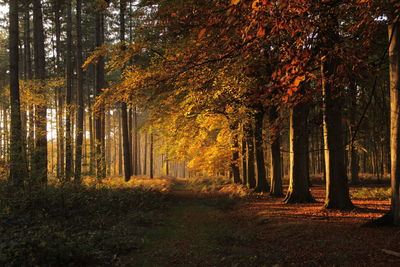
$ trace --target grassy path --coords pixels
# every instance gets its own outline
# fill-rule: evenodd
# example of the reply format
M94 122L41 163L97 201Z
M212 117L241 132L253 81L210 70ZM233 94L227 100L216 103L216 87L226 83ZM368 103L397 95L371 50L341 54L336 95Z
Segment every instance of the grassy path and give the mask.
M171 193L172 206L166 213L166 217L163 225L150 229L146 236L145 242L142 250L130 256L129 260L137 266L169 266L173 265L180 266L237 266L241 263L246 262L246 267L252 259L257 259L252 248L251 244L255 237L254 232L238 222L232 215L235 203L231 200L218 197L209 197L205 198L189 190L184 182L177 182L174 186Z

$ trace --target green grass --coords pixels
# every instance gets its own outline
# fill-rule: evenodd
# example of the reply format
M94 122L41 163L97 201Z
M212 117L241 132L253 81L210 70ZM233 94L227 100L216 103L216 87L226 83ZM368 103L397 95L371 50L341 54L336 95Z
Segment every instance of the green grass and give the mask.
M389 200L391 195L391 191L390 188L373 188L364 187L360 188L356 188L351 190L351 198L370 199L385 200Z
M145 234L148 228L161 224L163 219L159 211L164 210L168 202L165 194L159 191L141 186L136 188L110 188L106 186L97 187L93 186L64 186L54 185L32 192L16 192L9 191L5 182L1 180L0 185L0 266L110 266L118 263L119 258L142 247Z

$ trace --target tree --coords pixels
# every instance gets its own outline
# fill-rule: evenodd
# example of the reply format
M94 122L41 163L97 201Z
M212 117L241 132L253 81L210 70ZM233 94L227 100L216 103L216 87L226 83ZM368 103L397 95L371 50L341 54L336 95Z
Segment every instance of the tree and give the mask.
M100 180L104 178L106 173L105 170L104 145L104 130L103 132L104 111L102 107L99 107L95 113L95 132L96 168L96 177ZM103 6L97 5L95 13L95 25L96 47L101 48L104 42L104 23ZM95 67L95 90L96 88L95 96L100 96L104 87L104 59L101 54Z
M68 183L70 181L72 174L72 131L71 127L72 95L72 85L73 87L72 80L73 72L72 57L73 53L72 48L72 5L71 1L66 1L67 7L67 42L66 65L66 130L65 132L66 136L65 140L66 144L66 148L65 157L66 157L65 164L65 179Z
M278 118L278 113L275 106L271 106L268 113L271 131L273 131L272 140L270 152L271 156L270 155L271 164L270 162L271 178L271 192L270 190L271 195L278 197L283 196L282 179L281 159L280 150L280 144L279 127L276 122Z
M289 142L290 146L290 171L289 186L285 200L285 203L301 203L314 202L309 189L308 156L307 140L308 138L307 127L308 105L307 103L295 103L294 106L290 110L290 138Z
M154 158L154 147L153 149L154 143L154 136L152 132L150 134L150 147L149 170L149 175L150 179L153 179L154 177L154 162L153 164Z
M264 145L262 130L263 132L263 123L265 111L260 106L254 116L255 122L254 134L255 146L255 151L257 171L256 187L255 190L257 192L269 192L270 188L267 182L265 165L263 143Z
M394 225L400 225L400 114L399 116L400 108L400 19L399 14L393 11L388 31L390 43L389 50L390 98L390 120L391 124L390 139L391 163L391 200L390 215L392 216ZM398 2L393 0L389 2L393 5ZM394 5L392 10L396 10Z
M240 183L240 170L238 165L239 163L239 146L237 130L238 128L238 123L236 122L232 122L230 126L231 131L232 131L231 143L232 156L230 165L234 183Z
M323 7L326 14L321 21L325 26L324 31L320 34L324 36L321 42L321 46L328 55L322 55L321 62L322 91L323 97L323 121L324 137L325 159L326 183L326 192L325 207L331 209L352 209L353 205L350 199L348 187L347 174L345 162L345 147L343 135L341 96L336 93L335 86L341 85L333 85L330 77L335 74L339 65L338 59L330 55L331 52L334 48L333 44L338 43L340 38L338 31L338 20L334 1L327 1Z
M124 102L122 102L121 105L122 135L123 143L124 171L125 181L129 181L132 173L131 168L131 160L130 147L129 138L128 123L128 119L127 104ZM120 38L122 50L125 50L125 21L126 1L124 0L120 0Z
M83 71L82 66L83 62L82 55L82 27L81 23L82 19L81 15L82 13L82 0L76 0L76 25L77 39L76 50L77 72L77 123L76 128L75 163L75 172L74 177L75 181L80 182L81 178L82 158L83 132L84 113L83 86Z
M9 28L10 70L10 93L11 115L11 123L10 132L11 136L10 141L10 172L9 179L12 184L17 187L22 187L27 174L27 169L24 145L24 142L21 129L22 129L21 119L20 104L19 81L19 68L18 64L19 54L18 48L19 34L18 11L18 0L11 0L9 4L9 18L10 24Z
M32 179L34 184L47 184L47 130L46 126L47 118L47 110L45 96L45 81L46 77L45 58L44 31L43 24L42 5L40 0L33 0L33 17L34 39L34 57L35 79L37 79L40 88L38 93L43 97L41 104L36 106L36 122L35 129L36 143L33 162L32 163Z
M255 171L254 160L255 155L254 154L254 134L253 125L250 123L245 126L245 134L247 137L246 143L247 145L247 165L246 167L247 171L247 175L248 187L252 189L256 187Z

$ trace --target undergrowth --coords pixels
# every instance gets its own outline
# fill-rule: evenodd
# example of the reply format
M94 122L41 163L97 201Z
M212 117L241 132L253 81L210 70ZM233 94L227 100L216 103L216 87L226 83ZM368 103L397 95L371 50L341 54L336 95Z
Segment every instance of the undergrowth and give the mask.
M245 197L249 195L251 191L245 187L239 184L232 184L231 179L224 177L218 176L216 177L200 177L190 178L188 181L189 185L188 187L192 190L199 193L208 194L212 194L228 196L232 198L241 198Z
M160 211L164 209L168 203L165 191L169 189L163 181L158 182L163 185L158 188L147 187L145 183L124 185L120 182L91 183L87 180L85 185L67 185L53 184L41 189L33 191L13 191L8 188L5 181L0 181L0 266L104 266L117 265L120 257L142 247L145 233L147 228L162 223Z
M391 191L390 188L375 188L364 187L360 188L356 188L351 191L351 198L370 199L385 200L389 200L391 195Z

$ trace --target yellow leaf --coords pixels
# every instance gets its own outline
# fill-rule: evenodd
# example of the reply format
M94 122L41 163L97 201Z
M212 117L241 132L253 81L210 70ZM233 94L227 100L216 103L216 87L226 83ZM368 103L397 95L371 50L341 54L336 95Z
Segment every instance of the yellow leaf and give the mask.
M232 5L236 5L240 3L239 2L242 0L232 0L231 3Z

